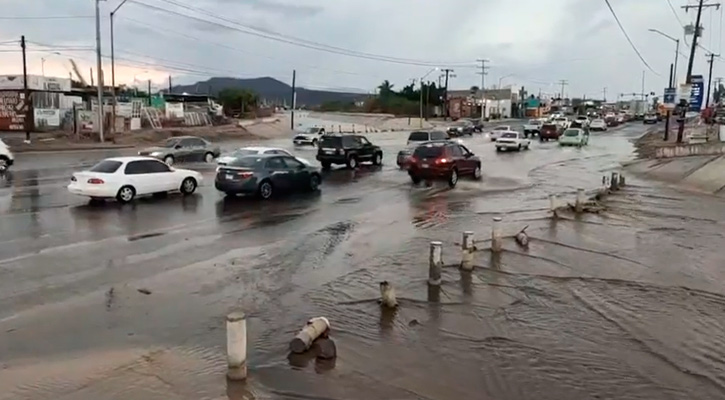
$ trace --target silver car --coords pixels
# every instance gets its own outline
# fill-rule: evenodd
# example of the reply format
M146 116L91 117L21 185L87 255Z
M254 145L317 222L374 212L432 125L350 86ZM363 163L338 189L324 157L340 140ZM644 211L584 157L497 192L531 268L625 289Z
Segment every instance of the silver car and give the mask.
M152 147L144 149L138 152L139 155L153 157L162 160L169 165L179 162L205 162L209 163L213 162L215 158L219 157L221 152L219 147L201 138L190 136L180 136L167 139L163 144L157 147Z

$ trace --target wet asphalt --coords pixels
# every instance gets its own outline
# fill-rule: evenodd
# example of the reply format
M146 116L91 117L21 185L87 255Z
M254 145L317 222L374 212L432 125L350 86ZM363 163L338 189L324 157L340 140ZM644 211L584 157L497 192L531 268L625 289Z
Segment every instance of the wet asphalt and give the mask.
M65 191L72 172L91 166L101 158L129 152L90 152L19 155L17 165L0 180L0 388L0 400L48 398L89 399L240 399L244 398L407 399L493 398L510 399L725 399L724 307L720 217L725 207L718 198L697 196L629 177L626 189L606 199L606 211L581 217L565 213L555 222L548 216L548 195L554 193L571 202L578 187L593 191L601 185L601 178L632 158L632 140L645 132L641 124L633 123L609 132L592 134L589 146L580 149L533 141L530 151L499 153L482 134L463 139L467 147L483 159L483 181L461 180L453 191L441 184L413 186L406 173L395 166L395 154L405 145L406 132L367 134L385 152L383 167L363 166L355 172L340 167L324 174L320 193L288 196L265 202L249 198L226 198L213 187L214 165L192 164L184 166L202 172L206 180L195 196L141 199L130 205L94 205ZM242 309L248 316L250 377L246 385L225 383L225 314ZM287 342L313 315L330 318L339 358L331 362L287 355ZM532 241L527 250L506 239L503 254L492 255L481 242L473 273L459 272L461 231L474 230L477 239L489 238L493 216L503 216L505 233L511 236L526 226ZM427 287L428 242L443 241L444 273L440 290ZM385 279L395 286L401 306L393 312L379 309L377 284ZM314 162L314 150L283 139L258 144L285 147Z

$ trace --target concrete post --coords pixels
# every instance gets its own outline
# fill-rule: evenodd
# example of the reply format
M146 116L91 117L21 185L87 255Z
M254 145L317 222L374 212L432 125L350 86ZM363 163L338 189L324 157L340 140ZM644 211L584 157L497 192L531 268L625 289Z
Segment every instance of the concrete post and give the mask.
M314 341L316 339L330 328L329 320L323 317L317 317L309 320L307 323L289 344L290 351L294 353L302 353L308 350Z
M352 133L355 133L355 124L352 124Z
M381 304L389 308L394 308L398 305L393 285L386 281L380 282Z
M619 177L619 185L618 183L619 188L624 187L625 185L625 178L624 176L620 174Z
M465 270L473 270L473 258L474 246L473 242L474 238L474 232L470 231L464 231L462 237L462 241L461 245L462 249L462 257L461 268Z
M232 380L242 380L246 379L247 373L247 366L246 362L247 350L247 340L246 315L241 312L236 312L228 315L226 319L227 345L227 356L228 368L227 377Z
M442 242L438 241L431 241L430 244L429 269L429 277L428 281L429 285L438 286L441 284L442 253Z
M502 248L502 234L501 230L502 218L500 217L493 217L492 233L492 237L491 250L494 252L500 252Z
M610 188L612 191L616 191L619 189L618 186L618 175L616 172L612 172L611 175L610 184Z
M339 134L340 133L342 133L342 130L341 125L338 125Z
M577 191L575 203L575 211L578 213L582 213L584 208L584 205L586 201L585 194L585 192L583 188L578 188Z

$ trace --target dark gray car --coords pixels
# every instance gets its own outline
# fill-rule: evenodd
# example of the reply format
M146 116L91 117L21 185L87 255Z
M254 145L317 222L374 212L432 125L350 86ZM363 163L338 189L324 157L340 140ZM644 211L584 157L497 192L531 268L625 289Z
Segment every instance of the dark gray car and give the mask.
M280 192L317 191L322 180L319 168L302 163L294 157L285 155L275 155L263 154L238 157L223 165L219 166L215 180L216 189L230 195L243 194L255 194L266 200Z
M204 162L211 163L219 156L221 152L219 147L199 137L187 136L180 136L167 139L162 145L143 149L138 154L142 156L150 156L164 161L169 165L180 162Z

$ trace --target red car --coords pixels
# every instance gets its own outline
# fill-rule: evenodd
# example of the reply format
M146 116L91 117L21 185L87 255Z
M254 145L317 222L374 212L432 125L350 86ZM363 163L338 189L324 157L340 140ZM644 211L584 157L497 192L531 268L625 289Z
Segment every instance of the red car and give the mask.
M480 179L482 175L481 170L481 160L461 144L450 141L434 141L422 144L416 148L409 162L408 172L413 183L417 184L424 180L428 182L435 180L446 180L451 188L455 187L460 176L471 176L475 179Z
M557 124L551 123L547 123L542 125L540 129L539 138L540 141L557 140L561 134L562 128Z

